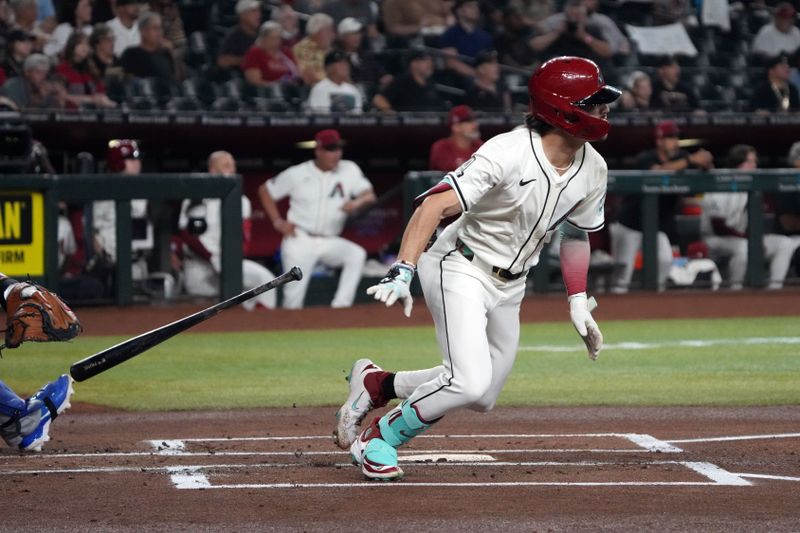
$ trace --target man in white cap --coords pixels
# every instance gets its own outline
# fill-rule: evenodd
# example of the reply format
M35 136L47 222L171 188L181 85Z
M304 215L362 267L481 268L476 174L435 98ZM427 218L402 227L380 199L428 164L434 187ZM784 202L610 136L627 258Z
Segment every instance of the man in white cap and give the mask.
M238 67L249 48L253 45L258 34L262 16L261 7L261 2L257 0L238 0L235 9L238 19L238 24L229 30L223 39L217 59L217 66L223 69Z
M350 76L353 83L360 83L365 85L369 93L388 84L392 80L392 76L388 74L382 64L377 60L373 51L362 48L364 33L364 26L358 19L351 17L346 17L339 22L337 28L338 39L336 44L337 48L346 54L350 69Z

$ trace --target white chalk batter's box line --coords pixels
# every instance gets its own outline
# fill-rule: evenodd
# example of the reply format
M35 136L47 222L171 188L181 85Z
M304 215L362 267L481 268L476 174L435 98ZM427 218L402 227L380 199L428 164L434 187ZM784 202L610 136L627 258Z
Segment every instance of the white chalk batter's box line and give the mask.
M458 434L446 435L420 435L417 439L560 439L587 438L615 438L627 441L637 446L637 448L612 449L588 448L569 448L551 449L545 448L523 449L482 449L481 452L490 453L637 453L645 452L660 453L681 453L682 449L647 434L627 433L582 433L580 434L507 434L465 435ZM275 441L331 440L330 436L271 436L265 437L161 439L146 440L153 448L155 453L161 455L176 455L183 456L195 453L187 451L187 443L193 443ZM245 452L229 452L219 451L214 455L294 455L296 452L265 452L261 451ZM459 453L459 450L423 450L414 453ZM302 455L330 455L332 452L302 451ZM460 451L464 453L469 453L468 449Z
M752 486L745 478L800 482L800 477L755 473L733 473L707 462L685 461L637 461L635 466L680 465L701 475L710 481L653 481L571 482L531 481L507 482L421 482L405 481L399 484L390 484L370 482L322 483L211 484L205 471L280 468L306 468L308 463L218 464L170 466L120 466L65 468L2 470L0 475L26 475L140 472L163 472L169 474L172 484L178 489L243 489L333 488L401 486L410 487L454 487L595 486ZM580 461L566 462L544 461L526 461L520 462L498 461L490 454L553 451L571 451L576 452L599 451L678 453L684 451L669 443L690 443L793 438L800 437L800 433L768 434L661 440L646 434L624 433L585 433L577 434L424 435L419 438L437 439L448 438L457 439L560 438L621 437L637 445L639 449L609 450L554 450L550 449L514 450L507 449L489 450L415 450L399 455L405 468L456 467L570 467L631 466L624 462ZM348 452L331 451L265 452L185 452L186 443L206 442L288 441L329 440L330 436L271 436L266 437L159 439L145 441L155 450L150 452L120 452L29 455L27 459L53 460L63 458L99 458L168 455L186 457L237 455L273 455L277 456L344 455ZM329 466L339 468L351 466L348 462Z

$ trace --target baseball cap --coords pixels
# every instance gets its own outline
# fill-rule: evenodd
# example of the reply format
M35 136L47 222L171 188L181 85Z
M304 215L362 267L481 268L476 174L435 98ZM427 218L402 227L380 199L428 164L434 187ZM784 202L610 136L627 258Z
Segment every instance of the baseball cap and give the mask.
M669 120L665 120L658 123L655 127L655 135L657 139L668 137L679 137L679 130L678 125L673 121Z
M347 61L347 55L343 51L337 50L332 50L325 55L324 62L324 66L326 67L334 63L343 61Z
M315 147L320 147L327 150L334 150L342 148L344 143L338 131L334 129L320 130L314 137Z
M471 107L464 105L459 105L454 107L449 111L448 118L448 125L451 125L466 122L471 122L476 120L474 113Z
M257 0L238 0L235 7L235 11L237 15L247 11L261 8L261 2Z
M768 70L779 64L784 64L789 65L788 55L782 53L775 56L770 57L765 60L765 65Z
M415 48L410 51L408 58L408 63L420 59L429 58L433 57L425 49L419 48Z
M480 52L475 56L474 63L474 67L477 67L485 63L490 63L497 62L497 52L493 50L485 50Z
M347 33L353 33L361 31L363 27L361 22L355 18L351 17L346 17L340 21L337 28L337 32L340 34Z
M788 2L781 2L776 6L775 11L775 18L794 18L796 14L795 8Z
M23 41L28 40L35 41L36 37L30 33L24 30L18 28L13 30L8 34L7 39L8 42L17 41Z

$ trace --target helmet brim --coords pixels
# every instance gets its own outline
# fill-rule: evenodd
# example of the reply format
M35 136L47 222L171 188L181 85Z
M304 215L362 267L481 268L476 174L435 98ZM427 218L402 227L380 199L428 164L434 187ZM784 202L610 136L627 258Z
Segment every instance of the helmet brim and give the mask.
M592 105L608 104L617 100L621 95L621 91L613 86L605 85L595 93L575 103L575 105L583 106Z

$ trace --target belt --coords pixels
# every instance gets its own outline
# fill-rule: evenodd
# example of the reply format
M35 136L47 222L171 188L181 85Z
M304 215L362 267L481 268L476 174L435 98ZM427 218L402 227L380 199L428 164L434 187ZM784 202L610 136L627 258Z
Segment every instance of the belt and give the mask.
M509 270L494 266L489 265L476 257L474 253L461 239L457 239L456 244L456 248L463 257L474 264L474 265L490 274L492 276L502 281L514 281L528 274L526 270L515 274Z

